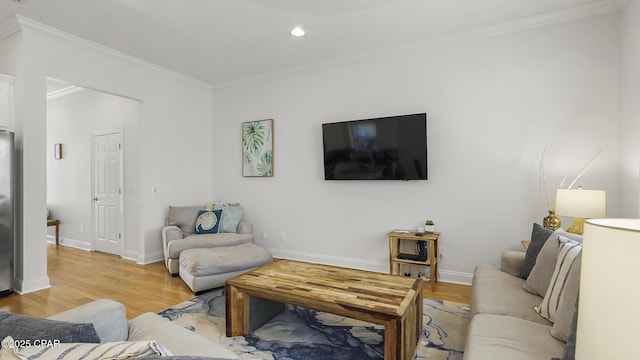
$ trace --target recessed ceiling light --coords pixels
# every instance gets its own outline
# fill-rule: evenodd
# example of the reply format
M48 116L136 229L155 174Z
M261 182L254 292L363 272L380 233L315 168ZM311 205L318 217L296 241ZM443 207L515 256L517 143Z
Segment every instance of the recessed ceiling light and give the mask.
M292 33L290 34L297 37L301 37L305 35L305 31L299 26L297 26L293 28L290 33Z

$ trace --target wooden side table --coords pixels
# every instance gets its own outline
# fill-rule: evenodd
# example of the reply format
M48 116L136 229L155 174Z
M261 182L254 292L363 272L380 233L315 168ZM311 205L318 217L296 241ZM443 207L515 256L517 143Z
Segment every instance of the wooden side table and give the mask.
M59 244L59 228L60 220L52 219L47 219L47 226L55 226L55 236L56 246L60 245Z
M427 232L420 236L415 235L413 232L404 233L396 232L391 232L387 234L389 241L390 271L390 275L399 275L400 265L403 264L410 264L424 266L429 266L430 270L430 276L431 290L434 291L438 280L438 238L440 234L439 232ZM428 257L426 261L420 261L404 259L399 259L398 256L400 252L400 245L402 241L411 241L415 242L420 241L426 241L428 244Z

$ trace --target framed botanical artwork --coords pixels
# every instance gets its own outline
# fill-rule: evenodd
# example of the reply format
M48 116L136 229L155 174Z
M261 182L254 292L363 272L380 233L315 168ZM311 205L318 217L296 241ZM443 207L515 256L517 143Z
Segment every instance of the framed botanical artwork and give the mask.
M243 176L248 177L269 177L273 176L273 119L245 122L242 125L242 160Z

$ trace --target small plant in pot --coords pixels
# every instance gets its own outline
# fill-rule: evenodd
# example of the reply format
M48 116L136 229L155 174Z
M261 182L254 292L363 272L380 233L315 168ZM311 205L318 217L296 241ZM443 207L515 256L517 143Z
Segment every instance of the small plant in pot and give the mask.
M428 232L435 232L435 223L431 220L427 220L425 223L425 231Z

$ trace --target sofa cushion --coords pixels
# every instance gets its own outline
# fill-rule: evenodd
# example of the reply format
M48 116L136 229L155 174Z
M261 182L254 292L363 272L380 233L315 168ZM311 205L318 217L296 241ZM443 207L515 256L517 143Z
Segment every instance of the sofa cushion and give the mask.
M555 323L557 310L560 304L560 299L566 288L576 288L575 284L568 283L570 271L573 269L582 249L582 245L561 235L557 237L560 242L560 248L558 254L555 268L549 286L541 304L535 310L542 316Z
M525 256L525 252L519 251L506 250L501 254L500 265L500 270L509 274L513 276L518 276L522 267L524 260Z
M494 266L486 264L482 264L477 266L474 273L471 300L471 316L478 314L491 314L513 316L546 325L552 325L549 321L541 317L534 311L534 307L540 304L542 298L536 295L527 292L522 289L525 280L501 271Z
M62 343L84 342L89 343L99 343L100 339L92 323L74 323L48 319L39 318L5 312L0 312L0 340L10 335L14 339L23 341L46 340L56 340Z
M204 209L204 206L169 206L168 217L168 225L178 226L182 231L185 237L194 233L196 220L198 216L198 212Z
M194 248L206 248L228 246L237 245L249 242L253 242L253 234L223 233L217 234L196 234L188 236L182 239L171 240L167 245L167 251L169 258L178 259L180 254L184 250Z
M99 299L94 301L78 306L52 316L48 319L77 323L92 323L99 337L101 342L125 341L128 337L128 332L126 324L126 311L123 304L110 299Z
M45 346L28 346L20 348L2 349L6 352L1 355L3 359L26 359L33 360L40 359L47 360L45 359L94 360L111 359L115 360L122 359L139 358L149 356L161 356L172 355L159 344L154 341L143 341L139 342L123 341L96 344L94 343L55 343ZM11 341L11 336L2 341L4 342ZM10 355L16 356L15 358Z
M555 268L559 246L558 236L561 235L573 240L580 242L582 242L582 236L574 234L568 233L561 229L556 229L545 243L537 256L536 263L526 281L524 289L532 293L541 296L545 295Z
M527 279L536 262L536 259L542 247L554 231L547 229L534 222L531 236L530 243L526 251L525 256L524 262L521 267L519 277Z
M264 248L251 243L245 243L235 246L219 247L204 249L190 249L183 251L180 255L180 268L185 270L194 277L222 274L254 268L271 262L272 257L269 251Z
M141 315L133 319L128 322L129 334L129 340L134 341L155 340L168 350L175 355L186 355L215 357L227 359L238 359L238 356L221 344L212 341L206 338L201 335L188 330L154 313L149 312Z
M219 233L221 220L223 216L223 210L219 209L220 210L200 210L197 217L195 227L194 234L215 234Z
M555 339L549 335L550 326L537 323L509 316L486 314L480 314L473 317L468 327L464 353L464 359L505 360L549 359L561 356L565 344Z

